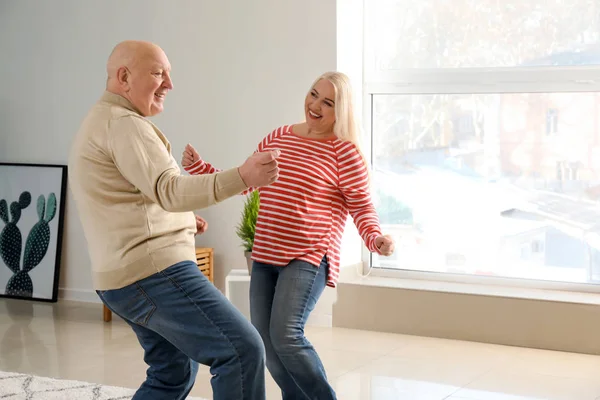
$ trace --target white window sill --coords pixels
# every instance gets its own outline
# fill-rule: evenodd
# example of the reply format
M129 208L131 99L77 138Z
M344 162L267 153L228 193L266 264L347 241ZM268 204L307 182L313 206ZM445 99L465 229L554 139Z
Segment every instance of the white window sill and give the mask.
M600 293L592 293L558 290L541 289L528 287L516 287L485 284L463 283L431 280L409 279L396 278L375 276L371 275L363 277L348 273L341 277L339 284L361 285L374 287L393 288L409 290L431 291L481 296L489 296L536 300L569 303L592 305L600 305Z

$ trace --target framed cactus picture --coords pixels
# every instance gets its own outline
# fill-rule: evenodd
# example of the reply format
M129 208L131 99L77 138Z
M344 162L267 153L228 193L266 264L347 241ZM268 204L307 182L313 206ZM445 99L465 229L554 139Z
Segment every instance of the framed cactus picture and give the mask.
M61 259L65 199L67 182L67 165L28 164L0 163L0 297L6 297L53 302L57 302Z

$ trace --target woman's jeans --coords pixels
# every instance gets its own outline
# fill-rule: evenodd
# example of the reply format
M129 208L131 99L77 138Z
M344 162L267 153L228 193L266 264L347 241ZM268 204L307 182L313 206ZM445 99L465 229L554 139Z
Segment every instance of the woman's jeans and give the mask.
M267 368L282 391L283 400L308 399L313 400L336 399L335 392L329 384L322 362L312 345L304 336L304 326L310 314L314 308L326 285L328 265L325 257L318 268L304 261L294 260L284 267L280 267L257 262L253 262L250 290L250 299L251 321L262 337L266 350Z

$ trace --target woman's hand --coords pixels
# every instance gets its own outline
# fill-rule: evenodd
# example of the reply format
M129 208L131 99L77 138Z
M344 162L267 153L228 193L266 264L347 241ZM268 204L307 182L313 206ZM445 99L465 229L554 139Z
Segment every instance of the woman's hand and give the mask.
M389 256L393 254L394 250L394 242L391 236L389 235L384 235L376 238L375 242L378 249L382 256Z
M200 160L200 156L196 150L191 144L187 144L182 154L182 158L181 162L183 167L186 167L193 164L199 160Z

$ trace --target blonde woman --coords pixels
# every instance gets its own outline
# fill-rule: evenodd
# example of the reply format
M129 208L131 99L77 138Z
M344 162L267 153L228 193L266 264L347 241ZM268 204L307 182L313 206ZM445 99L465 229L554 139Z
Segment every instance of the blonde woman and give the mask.
M335 392L328 382L324 368L316 351L304 335L305 323L326 286L335 287L339 279L341 239L348 213L352 216L360 234L369 250L387 256L393 254L394 244L390 237L382 234L378 217L371 200L367 165L360 151L352 101L351 87L347 76L338 72L328 72L316 79L305 98L305 122L279 127L262 140L256 151L280 150L279 163L279 179L271 185L259 188L260 204L252 256L253 262L250 291L251 319L264 341L269 371L281 389L283 400L302 399L336 399ZM219 171L201 159L194 148L188 144L183 152L182 165L190 174L213 173Z

